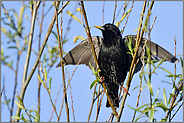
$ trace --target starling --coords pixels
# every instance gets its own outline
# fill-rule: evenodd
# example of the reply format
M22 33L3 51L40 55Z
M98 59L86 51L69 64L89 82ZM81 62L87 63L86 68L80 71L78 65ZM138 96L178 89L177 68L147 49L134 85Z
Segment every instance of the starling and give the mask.
M94 46L98 61L101 72L100 75L104 77L105 77L105 82L104 80L106 86L108 95L109 95L111 100L114 107L119 107L119 102L118 95L119 85L121 85L124 81L127 75L128 70L129 71L132 60L132 56L126 52L130 52L129 51L128 47L125 42L127 42L131 41L132 43L132 48L136 47L135 46L136 40L136 35L129 35L125 36L122 40L122 36L120 32L119 28L112 24L108 23L103 26L94 26L102 31L103 38L99 36L94 36L92 37L92 41ZM89 63L90 62L92 66L96 69L97 69L95 62L94 57L90 43L89 39L86 39L83 41L66 54L64 58L63 57L63 62L67 65L71 64L75 65L76 64L80 61L79 65L80 64L86 64L91 70ZM179 60L166 50L160 46L148 40L147 42L147 46L151 49L151 59L154 60L164 59L165 57L165 61L168 61L172 63L179 62ZM142 37L141 42L141 43L138 50L138 54L136 58L137 59L139 59L139 61L136 65L135 69L134 74L138 72L140 70L147 58L146 48L141 52L143 48L144 44L147 39L143 38ZM107 99L106 107L111 107ZM57 68L61 66L60 62L57 66Z

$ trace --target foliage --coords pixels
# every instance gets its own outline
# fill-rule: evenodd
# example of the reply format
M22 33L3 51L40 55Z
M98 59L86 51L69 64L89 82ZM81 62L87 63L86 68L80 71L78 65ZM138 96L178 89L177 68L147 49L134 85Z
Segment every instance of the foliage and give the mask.
M8 110L10 113L10 121L33 122L42 122L40 109L42 109L39 101L43 95L48 95L49 100L53 110L49 122L52 120L53 113L55 113L59 123L62 114L62 110L66 105L62 104L68 99L71 106L70 110L65 114L71 118L73 112L73 118L75 123L74 109L73 104L72 94L70 91L71 100L67 94L66 98L63 98L61 107L56 107L57 97L56 97L55 102L52 96L53 83L57 83L52 76L51 70L55 70L54 66L57 64L60 59L59 47L58 35L55 30L54 21L49 22L54 25L53 30L49 23L44 21L48 14L49 14L54 16L56 5L60 2L53 2L49 7L45 7L45 1L32 1L28 2L22 2L19 12L13 8L7 9L8 8L5 2L1 2L2 10L3 11L1 19L1 32L4 37L1 40L1 64L6 70L6 68L10 69L15 76L14 82L12 90L7 90L12 93L12 97L6 97L6 93L2 91L1 96L6 98L1 102L1 106L6 105ZM137 107L131 106L128 104L129 109L139 113L134 122L141 121L142 117L147 119L144 121L157 122L157 121L164 122L171 121L180 108L183 97L183 60L180 56L180 61L182 69L182 72L177 74L167 70L166 68L160 67L164 60L164 59L159 62L155 65L156 60L150 60L150 51L146 47L148 55L146 70L141 71L139 75L140 80L145 82L136 86L133 90L139 89L140 92L145 89L149 90L151 101ZM26 73L26 80L30 76L36 78L38 82L38 93L40 93L42 86L47 93L41 94L36 97L38 101L32 108L28 108L21 96L22 88L26 89L30 86L25 84L25 80L20 81L20 79L24 73L22 72L25 68L29 72L33 70L32 63L35 63L35 57L39 57L39 50L43 47L44 51L39 58L39 62L36 66L39 74L33 74L31 75ZM70 19L68 23L60 24L60 30L66 26L65 36L63 32L62 34L61 40L65 47L65 43L72 39L75 44L79 40L84 40L85 38L81 35L76 34L74 37L67 37L67 33L69 32L71 21L74 21L86 29L84 22L83 13L81 10L79 1L73 13L69 10L64 11ZM98 117L103 116L100 113L101 106L105 91L102 88L101 84L97 84L102 81L99 75L100 70L95 70L89 62L92 71L96 78L90 85L90 89L94 88L94 95L92 99L92 103L88 119L89 121L95 102L97 105L95 123L98 119ZM159 69L166 73L166 77L172 81L162 81L173 87L172 92L167 92L165 88L158 88L157 93L154 93L150 77L153 74ZM116 15L122 14L121 18L115 22L118 27L124 22L123 31L126 25L129 16L133 10L133 3L131 8L127 8L129 3L128 1L125 1L122 8ZM129 42L125 42L129 49L128 53L133 57L135 50L132 46L131 38L129 38ZM26 68L24 63L28 56L27 54L29 45L31 45L31 53L28 68ZM35 28L32 33L29 29L33 21L34 11L37 11L35 22ZM161 119L155 118L157 111L162 111L166 115ZM67 89L64 82L62 85L63 95L68 92L69 81L73 78L71 77L68 82ZM15 114L15 106L23 111L19 114ZM146 17L146 32L149 32L148 19ZM121 102L123 89L121 87L119 94L119 98ZM60 10L65 3L64 1L59 4L58 10ZM113 121L114 115L110 114L108 121ZM32 43L30 44L30 35L34 33ZM8 83L5 88L10 86L8 81L3 83ZM56 16L60 18L62 11ZM10 73L2 73L9 77ZM70 6L69 2L66 2L66 6ZM157 96L162 92L162 97ZM30 80L31 84L36 81ZM116 18L114 14L113 19L114 21ZM65 68L65 75L68 74ZM81 73L82 81L84 76ZM81 87L81 83L76 83ZM58 114L58 108L60 108L60 112ZM34 97L28 97L30 100ZM60 89L57 96L59 95L61 89ZM49 29L51 29L50 35L49 33ZM101 14L104 14L104 9ZM43 44L45 40L47 43ZM150 65L152 69L150 72ZM77 15L80 14L81 18ZM54 13L50 12L54 10ZM33 91L37 91L37 90L30 90ZM17 87L18 85L22 87ZM73 72L74 75L75 70Z

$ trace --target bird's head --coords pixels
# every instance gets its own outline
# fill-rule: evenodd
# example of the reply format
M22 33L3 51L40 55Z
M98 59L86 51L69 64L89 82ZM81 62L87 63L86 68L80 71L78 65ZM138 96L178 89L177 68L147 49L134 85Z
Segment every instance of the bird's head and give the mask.
M104 38L108 38L120 36L122 39L122 36L118 27L112 24L108 23L103 26L93 26L101 30Z

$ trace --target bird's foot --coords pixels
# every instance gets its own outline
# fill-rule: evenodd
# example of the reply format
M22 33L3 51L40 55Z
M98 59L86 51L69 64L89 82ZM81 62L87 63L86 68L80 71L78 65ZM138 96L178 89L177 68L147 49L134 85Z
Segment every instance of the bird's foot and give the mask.
M100 83L102 83L105 79L104 75L103 77L102 75L100 78Z
M127 89L123 87L123 91L130 96L130 94L129 94Z

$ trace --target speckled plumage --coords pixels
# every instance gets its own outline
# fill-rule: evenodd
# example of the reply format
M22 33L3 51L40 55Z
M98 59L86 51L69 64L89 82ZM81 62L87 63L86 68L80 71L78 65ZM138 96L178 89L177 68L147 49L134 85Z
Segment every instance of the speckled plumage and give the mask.
M111 24L107 24L102 27L104 27L104 31L103 29L102 32L104 39L101 46L98 59L99 67L101 71L101 73L100 75L105 77L105 83L107 90L107 92L110 97L112 102L115 107L119 107L118 94L119 85L125 80L127 73L127 72L129 69L129 56L127 53L128 50L123 40L119 30L117 27ZM110 106L108 101L107 100L106 107L108 107Z

